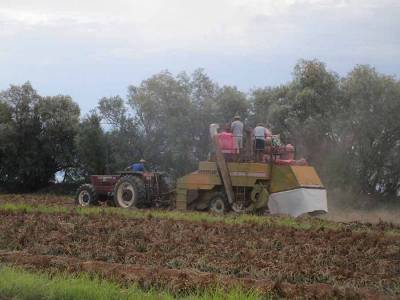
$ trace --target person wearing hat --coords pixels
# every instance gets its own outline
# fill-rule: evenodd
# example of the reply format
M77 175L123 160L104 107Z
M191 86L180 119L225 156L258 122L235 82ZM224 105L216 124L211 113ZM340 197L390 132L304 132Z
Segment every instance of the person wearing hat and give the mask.
M231 124L231 131L233 135L234 139L235 147L237 153L241 152L240 151L243 147L243 124L240 119L242 119L241 118L238 114L234 116L234 120Z
M143 159L139 159L141 160L137 163L133 163L131 166L132 171L135 172L144 172L145 170L144 164L147 162Z

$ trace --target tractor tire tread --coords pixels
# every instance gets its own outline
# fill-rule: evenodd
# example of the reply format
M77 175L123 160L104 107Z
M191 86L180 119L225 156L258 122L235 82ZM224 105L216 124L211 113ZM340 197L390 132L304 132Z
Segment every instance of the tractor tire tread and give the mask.
M92 184L83 184L81 185L80 185L76 193L75 198L75 204L79 206L80 205L79 200L79 194L82 192L80 191L86 190L88 191L92 200L89 205L94 205L98 204L98 201L96 192Z
M142 179L141 179L137 176L130 175L126 175L126 176L121 177L117 182L114 187L114 203L116 207L120 207L117 197L118 195L117 190L119 186L122 182L128 181L133 187L135 190L136 195L137 199L137 204L133 205L138 208L142 205L146 197L146 192L144 183Z

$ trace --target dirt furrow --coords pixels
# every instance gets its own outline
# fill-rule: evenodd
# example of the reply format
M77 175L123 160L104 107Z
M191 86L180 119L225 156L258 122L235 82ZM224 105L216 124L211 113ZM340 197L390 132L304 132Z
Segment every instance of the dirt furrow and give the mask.
M43 255L62 255L81 259L175 269L186 269L235 277L293 284L325 284L355 288L367 288L399 296L400 276L400 240L396 237L385 236L379 234L355 233L347 229L331 231L327 230L301 230L290 228L280 228L254 224L230 225L219 223L176 221L165 219L131 219L114 216L85 216L74 214L25 214L0 211L0 249L15 250L25 250L32 254Z
M327 284L318 283L312 284L293 284L263 280L257 280L250 278L238 278L211 273L193 271L184 269L180 270L157 267L146 267L134 265L103 262L101 261L83 261L75 258L60 256L38 255L32 255L22 252L14 252L0 251L0 262L24 267L28 269L75 273L79 273L83 272L98 275L105 279L110 279L126 285L134 283L138 284L143 288L154 288L165 289L176 294L188 293L196 291L202 291L211 288L218 287L228 289L240 287L245 290L252 289L265 294L288 298L299 297L311 299L332 298L357 299L391 299L386 295L365 289L349 289L333 287Z

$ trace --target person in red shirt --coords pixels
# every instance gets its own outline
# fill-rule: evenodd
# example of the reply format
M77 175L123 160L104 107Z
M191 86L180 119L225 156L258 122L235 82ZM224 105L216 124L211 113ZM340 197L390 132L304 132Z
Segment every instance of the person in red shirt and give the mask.
M235 144L233 135L230 131L230 128L224 128L226 129L222 132L217 134L218 142L218 144L222 152L227 160L231 160L232 157L236 152Z

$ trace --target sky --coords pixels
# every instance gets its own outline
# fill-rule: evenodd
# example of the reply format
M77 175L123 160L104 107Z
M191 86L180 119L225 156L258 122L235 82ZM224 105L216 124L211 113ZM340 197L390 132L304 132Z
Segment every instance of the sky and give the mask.
M256 87L273 86L285 83L291 79L293 67L299 59L318 59L326 63L329 69L345 76L356 64L368 64L375 67L379 72L400 77L400 0L167 0L115 0L111 1L93 0L0 0L0 91L8 88L10 84L21 84L29 80L42 96L62 94L69 95L78 102L84 114L95 107L101 97L117 95L126 96L128 84L139 85L141 81L163 70L176 74L182 71L190 72L202 67L210 77L221 85L234 85L247 93Z

